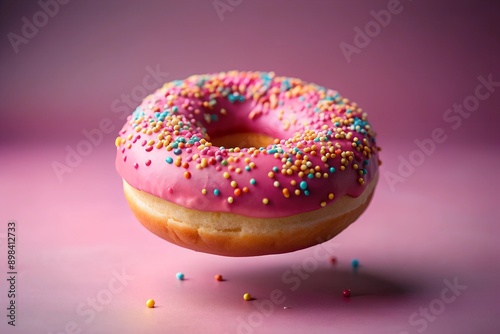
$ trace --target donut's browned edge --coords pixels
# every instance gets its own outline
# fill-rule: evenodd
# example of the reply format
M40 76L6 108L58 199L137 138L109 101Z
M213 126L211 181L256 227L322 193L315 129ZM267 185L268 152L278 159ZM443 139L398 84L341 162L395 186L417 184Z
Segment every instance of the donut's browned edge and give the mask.
M135 216L145 227L158 236L174 244L197 251L227 256L253 256L291 252L312 246L326 241L334 237L352 223L365 211L371 200L378 178L378 173L362 194L356 198L344 196L333 203L317 210L283 218L254 218L228 213L198 211L185 208L134 188L123 180L125 196Z

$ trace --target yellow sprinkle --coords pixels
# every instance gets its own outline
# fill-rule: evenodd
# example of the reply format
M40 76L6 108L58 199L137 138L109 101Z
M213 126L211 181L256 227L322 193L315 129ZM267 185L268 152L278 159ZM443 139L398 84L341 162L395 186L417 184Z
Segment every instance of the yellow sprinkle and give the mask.
M234 200L233 197L229 197L228 196L227 201L229 204L233 203Z
M121 145L121 137L117 137L115 141L115 146L118 147Z
M223 175L224 178L228 179L230 176L231 175L227 172L224 172Z
M334 196L333 192L332 194L331 192L328 196L329 199L332 200L333 200Z
M230 181L232 182L230 183L233 188L236 188L237 186L237 182L233 180L234 181Z
M269 201L267 198L263 198L262 203L266 205L270 202Z
M252 295L251 297L250 293L246 293L243 295L243 299L246 301L250 301L252 299Z
M155 301L152 299L148 299L146 302L146 306L149 308L154 308L155 304Z
M321 202L320 206L321 204L321 207L325 207L326 206L326 202Z
M274 176L274 172L269 172L268 175L269 178L273 178Z
M203 188L201 191L204 196L207 192L207 189Z

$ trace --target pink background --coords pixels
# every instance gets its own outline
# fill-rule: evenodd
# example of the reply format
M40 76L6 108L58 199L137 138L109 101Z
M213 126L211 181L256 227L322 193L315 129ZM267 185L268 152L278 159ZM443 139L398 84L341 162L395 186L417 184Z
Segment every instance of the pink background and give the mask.
M211 1L83 1L73 0L62 6L16 54L7 36L10 32L21 34L23 16L31 20L42 7L34 0L31 4L3 1L0 5L0 283L0 310L7 308L6 263L7 221L16 220L18 229L17 257L18 264L17 327L7 326L6 310L0 312L0 333L60 333L74 321L82 333L296 333L497 333L500 329L499 206L497 193L499 156L500 86L454 129L443 117L446 110L474 95L480 76L500 83L500 47L498 15L500 7L496 1L459 1L401 0L402 11L348 62L339 47L342 42L354 44L355 27L362 29L374 18L369 11L386 10L388 1L243 1L219 17ZM121 180L114 170L114 139L123 122L117 109L126 106L121 97L140 91L149 66L169 73L163 81L182 79L188 75L234 69L274 71L279 75L298 77L339 91L365 108L377 133L383 162L377 193L367 212L353 226L325 245L289 254L252 258L229 258L197 253L167 244L144 229L133 217L122 196ZM110 118L113 128L71 172L58 177L52 167L54 161L65 163L67 145L75 150L85 137L81 131L96 129L103 118ZM437 127L447 136L429 155L421 155L415 142L429 139ZM440 302L445 280L467 287L451 303ZM393 183L387 181L401 170L401 159L408 160L425 157ZM263 312L257 305L269 305L271 293L279 288L286 301ZM317 255L329 249L339 260L335 266ZM89 297L103 301L90 317ZM307 277L289 273L293 266L310 270ZM130 278L116 285L115 273L124 271ZM143 305L147 298L155 298L158 308L148 309ZM354 258L360 259L360 269L353 273L349 262ZM344 288L351 288L353 297L346 301L340 294ZM257 299L246 303L240 296L249 291ZM174 276L177 271L185 272L187 280L179 283ZM213 275L220 273L228 280L215 283ZM427 320L418 313L427 308L432 311Z

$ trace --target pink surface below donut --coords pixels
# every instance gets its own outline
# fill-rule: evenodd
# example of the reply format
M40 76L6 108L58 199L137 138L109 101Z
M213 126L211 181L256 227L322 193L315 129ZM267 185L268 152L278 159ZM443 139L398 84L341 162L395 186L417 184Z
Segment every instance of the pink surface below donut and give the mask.
M293 78L277 77L272 72L232 72L192 76L185 80L169 82L144 100L128 119L116 141L117 150L116 167L123 179L133 187L187 208L206 211L229 212L255 217L282 217L310 211L324 207L344 195L358 197L376 175L379 163L374 134L362 109L332 90ZM276 139L266 147L219 147L212 145L211 138L246 132L262 134Z

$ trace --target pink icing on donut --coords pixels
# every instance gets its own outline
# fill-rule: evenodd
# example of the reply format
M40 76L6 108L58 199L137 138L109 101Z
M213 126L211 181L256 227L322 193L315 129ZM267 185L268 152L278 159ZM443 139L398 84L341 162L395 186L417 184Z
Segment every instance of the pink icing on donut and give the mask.
M375 136L363 112L357 105L342 97L335 91L293 78L277 77L272 73L232 72L192 76L185 80L170 82L145 99L127 120L116 141L117 150L116 167L122 178L135 188L187 208L204 211L229 212L252 217L284 217L319 209L346 195L357 198L375 177L379 163ZM210 142L210 137L249 131L278 138L267 147L233 148L217 147Z

